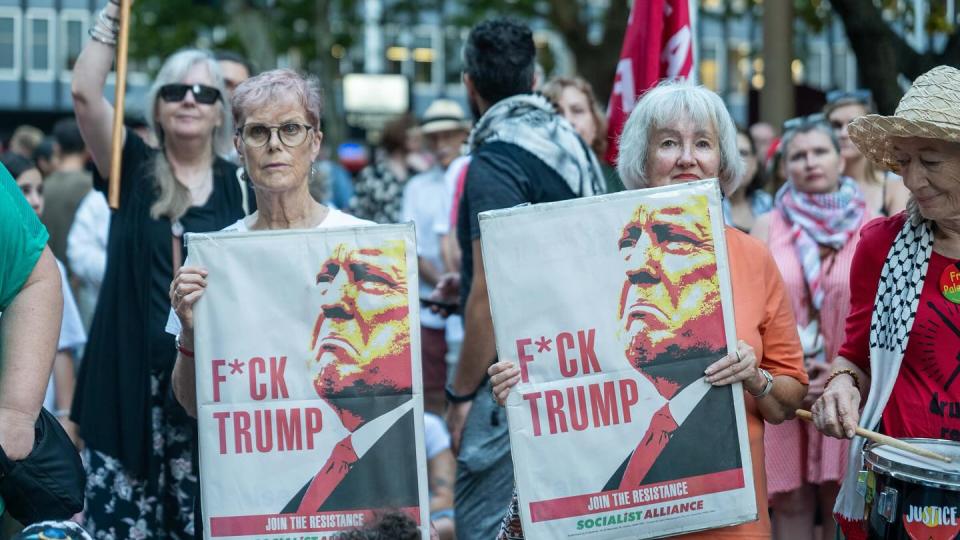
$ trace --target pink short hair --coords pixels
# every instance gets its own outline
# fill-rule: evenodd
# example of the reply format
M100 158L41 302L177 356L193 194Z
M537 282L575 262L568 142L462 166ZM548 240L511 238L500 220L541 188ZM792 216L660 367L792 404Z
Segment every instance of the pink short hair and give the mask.
M319 80L312 76L304 76L291 69L274 69L247 79L237 86L233 93L231 103L235 126L241 127L247 113L270 102L292 98L299 102L303 109L310 124L319 131L322 108L322 100Z

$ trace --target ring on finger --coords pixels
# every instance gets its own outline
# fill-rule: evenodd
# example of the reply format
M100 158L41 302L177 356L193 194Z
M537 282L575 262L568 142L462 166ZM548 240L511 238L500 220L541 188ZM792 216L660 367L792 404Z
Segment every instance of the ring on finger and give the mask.
M743 359L739 350L738 348L735 352L736 352L737 361L738 363L743 361Z

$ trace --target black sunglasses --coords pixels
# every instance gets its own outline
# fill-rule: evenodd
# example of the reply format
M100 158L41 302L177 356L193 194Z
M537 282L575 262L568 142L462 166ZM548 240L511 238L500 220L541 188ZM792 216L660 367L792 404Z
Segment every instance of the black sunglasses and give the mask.
M826 100L827 104L833 104L842 101L851 101L863 104L864 105L869 105L872 101L872 92L868 89L858 89L853 91L837 90L830 91L826 95Z
M188 91L192 92L193 96L197 103L209 105L221 99L221 94L219 90L213 87L199 84L188 85L186 84L169 84L162 86L159 90L159 95L165 102L179 102L184 100Z

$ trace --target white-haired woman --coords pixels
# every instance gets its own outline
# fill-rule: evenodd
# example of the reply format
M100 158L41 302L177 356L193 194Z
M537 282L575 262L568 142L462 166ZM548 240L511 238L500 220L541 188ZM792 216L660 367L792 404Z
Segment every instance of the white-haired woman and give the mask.
M150 148L132 131L124 130L119 209L112 216L105 274L78 381L72 413L85 442L88 471L86 526L97 536L132 538L148 533L178 537L194 537L193 504L198 491L197 474L192 468L194 428L170 396L170 377L176 354L174 339L163 330L170 307L168 288L182 257L182 233L218 230L243 216L243 190L236 179L236 167L218 156L229 150L233 124L224 101L223 81L216 61L207 51L185 50L168 57L147 95L146 117L159 143L159 149ZM110 166L114 109L104 97L104 86L115 55L117 5L108 1L75 65L72 91L77 121L96 167L95 186L104 190Z
M902 99L894 116L870 115L853 120L849 128L851 141L877 166L895 168L911 195L906 212L872 221L864 227L851 264L850 311L846 320L845 339L834 362L822 396L812 407L815 426L827 436L852 439L857 425L881 430L890 436L960 440L960 423L950 411L960 400L957 361L960 344L960 183L960 70L941 65L917 78ZM847 538L866 538L864 495L858 492L857 472L862 469L863 438L851 440L846 473L834 511Z
M735 308L735 321L738 349L706 369L707 380L716 386L742 382L745 393L749 435L759 520L737 526L686 535L685 538L770 538L764 470L763 436L764 422L778 423L791 417L805 395L807 379L793 313L781 277L769 252L761 242L732 227L726 227L726 238ZM628 190L663 186L719 177L724 193L730 193L743 173L743 163L738 154L735 126L719 96L702 87L683 82L667 82L647 92L631 114L621 135L618 171ZM513 361L500 361L489 368L496 399L503 404L511 388L519 381L519 370ZM515 497L501 530L500 539L523 538Z

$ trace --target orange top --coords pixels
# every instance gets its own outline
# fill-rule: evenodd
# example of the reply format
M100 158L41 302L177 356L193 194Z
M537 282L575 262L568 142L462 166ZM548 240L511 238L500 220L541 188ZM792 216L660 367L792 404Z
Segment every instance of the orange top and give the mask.
M737 338L745 341L754 349L762 367L775 376L790 376L804 384L809 383L803 364L803 357L794 316L781 275L771 254L763 243L734 228L726 227L726 241L734 304L735 322ZM753 397L745 392L748 432L757 502L758 520L736 526L683 535L684 539L702 539L722 537L754 539L769 539L771 535L767 501L763 440L764 423Z

